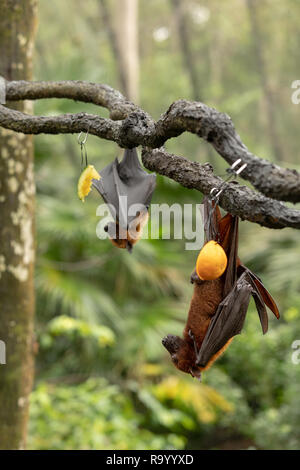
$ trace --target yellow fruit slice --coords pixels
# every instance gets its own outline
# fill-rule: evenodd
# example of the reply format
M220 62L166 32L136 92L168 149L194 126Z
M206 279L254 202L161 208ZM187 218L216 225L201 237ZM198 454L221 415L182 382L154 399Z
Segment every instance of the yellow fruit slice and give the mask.
M201 280L213 280L219 278L224 272L227 266L227 257L225 252L221 246L215 241L211 240L204 245L199 254L197 259L196 266L196 271L198 275Z
M92 179L94 179L98 180L102 177L100 175L94 167L93 165L88 165L81 174L78 181L78 196L84 203L84 198L88 195L91 189Z

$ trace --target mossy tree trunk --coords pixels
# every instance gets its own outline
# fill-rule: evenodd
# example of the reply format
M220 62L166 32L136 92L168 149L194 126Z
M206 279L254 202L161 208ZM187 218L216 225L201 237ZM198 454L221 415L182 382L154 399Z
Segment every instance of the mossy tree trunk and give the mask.
M4 341L6 346L6 364L0 366L0 449L21 449L25 447L30 393L33 379L33 342L34 296L33 274L34 256L34 201L35 189L33 171L33 148L32 137L6 130L0 128L0 307L0 340ZM0 0L0 74L7 80L32 79L32 59L36 21L37 0ZM7 103L8 106L28 113L32 111L30 103Z

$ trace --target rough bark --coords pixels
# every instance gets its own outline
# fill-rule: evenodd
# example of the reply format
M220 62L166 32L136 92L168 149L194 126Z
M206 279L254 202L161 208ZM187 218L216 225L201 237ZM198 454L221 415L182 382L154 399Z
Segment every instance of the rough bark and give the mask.
M270 228L278 228L291 227L296 229L300 229L300 211L287 208L281 202L268 198L257 192L252 190L248 187L239 185L236 180L224 185L223 180L213 174L212 166L209 164L202 165L197 162L192 162L183 157L168 153L163 149L154 149L144 148L142 154L142 160L145 167L150 170L155 171L176 181L187 188L200 190L199 191L208 196L213 188L220 188L221 184L224 190L220 196L219 204L225 210L238 216L243 220L247 220L264 226Z
M6 365L0 365L0 449L21 449L25 448L29 403L29 395L31 391L33 376L33 327L34 305L33 269L34 253L34 196L35 190L33 172L33 155L32 136L17 134L10 130L0 129L0 260L0 290L1 308L0 339L6 343ZM0 0L0 73L8 80L31 79L31 69L34 34L36 19L36 0ZM30 103L24 102L12 105L19 111L30 113L33 109ZM12 107L11 102L6 105Z

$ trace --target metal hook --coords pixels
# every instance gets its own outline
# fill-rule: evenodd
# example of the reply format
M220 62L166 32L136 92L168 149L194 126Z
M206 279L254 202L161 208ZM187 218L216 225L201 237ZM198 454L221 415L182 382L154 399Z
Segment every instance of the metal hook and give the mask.
M211 191L210 190L210 194L211 200L213 200L217 199L220 195L222 191L222 189L214 187L213 187ZM217 195L216 193L214 197L213 194L216 190L217 191ZM221 188L222 188L223 184L222 183Z
M80 138L83 133L83 132L82 130L78 136L78 144L80 145L84 145L86 144L89 132L89 130L87 130L86 133L85 138L82 140L80 140Z
M227 179L223 181L219 187L220 188L214 187L212 188L209 194L209 196L211 203L211 207L210 214L208 220L208 227L211 225L213 214L220 197L221 193L223 192L225 188L227 183L241 174L243 170L247 167L247 163L243 164L237 169L238 165L242 163L242 159L237 159L231 166L231 167L227 169L227 173L230 173ZM218 237L218 234L215 234L216 238ZM214 206L213 207L213 202L215 202Z
M219 188L213 187L210 192L210 197L212 201L216 201L217 202L227 183L233 178L240 175L244 170L247 167L247 163L243 164L237 169L236 169L241 162L242 164L242 159L240 158L235 161L231 166L231 167L227 169L227 172L230 173L229 177L225 180L223 182L220 186Z
M85 159L85 164L87 168L88 164L87 150L85 145L87 141L89 132L89 128L86 132L86 134L83 140L80 140L81 136L83 133L83 131L80 132L77 139L79 146L80 144L81 154L81 167L83 167L83 163Z
M242 163L242 158L238 159L233 163L229 169L227 169L227 172L234 173L237 175L240 175L244 170L247 166L247 163L241 165L239 169L238 170L234 169L241 163Z

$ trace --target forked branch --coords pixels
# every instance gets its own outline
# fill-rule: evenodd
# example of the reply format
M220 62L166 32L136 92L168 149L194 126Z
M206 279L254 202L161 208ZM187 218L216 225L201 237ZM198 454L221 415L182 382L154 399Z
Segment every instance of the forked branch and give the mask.
M104 118L94 114L80 113L55 116L31 116L0 105L0 126L27 134L47 134L75 133L86 131L101 138L116 142L120 147L129 148L141 145L143 149L143 162L146 168L174 179L184 186L197 189L206 194L214 187L220 186L222 180L214 175L210 165L203 165L168 153L161 147L168 139L178 136L186 131L193 133L210 143L215 149L230 165L240 158L247 166L243 173L243 178L247 179L260 192L254 191L247 187L232 183L227 185L220 198L220 205L225 209L247 220L272 228L280 228L287 227L300 228L300 211L288 208L279 201L300 202L300 174L295 170L280 167L251 153L240 139L229 116L201 103L182 100L174 102L158 121L154 121L151 116L125 98L121 93L106 85L80 81L40 82L12 81L6 83L6 101L31 100L50 98L66 98L78 101L91 103L109 110L110 118Z

